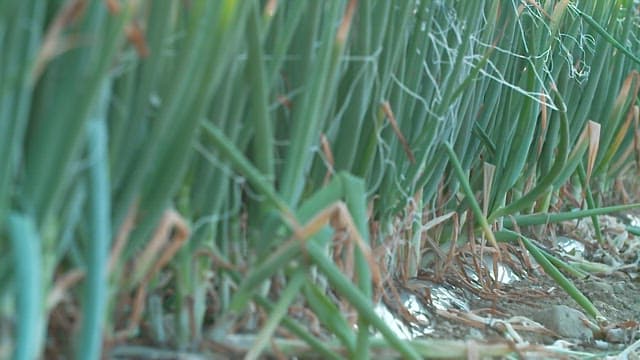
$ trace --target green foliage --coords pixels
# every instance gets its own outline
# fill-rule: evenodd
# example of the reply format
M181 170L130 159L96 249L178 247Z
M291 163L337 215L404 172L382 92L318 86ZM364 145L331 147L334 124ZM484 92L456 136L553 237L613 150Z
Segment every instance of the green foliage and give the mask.
M335 0L323 1L191 0L86 1L26 0L0 2L0 254L0 333L10 333L10 341L0 341L0 357L31 358L44 351L47 322L62 292L79 307L79 339L69 347L80 358L99 358L104 337L128 339L139 331L136 312L148 293L171 287L175 336L171 345L182 349L206 337L222 342L239 317L256 303L268 317L255 339L250 355L258 357L280 324L328 359L346 355L365 358L382 347L410 358L439 354L438 345L400 340L374 312L374 300L385 275L406 277L415 276L420 263L422 214L472 211L478 230L492 240L495 223L503 235L515 227L588 216L629 207L603 208L595 195L630 168L637 150L639 71L638 9L628 0L611 7L604 2L438 1ZM549 214L560 187L575 176L583 184L589 209L557 214ZM408 216L417 235L379 260L371 250L392 232L396 216ZM320 340L286 310L305 301L329 334ZM346 304L357 313L357 327L335 313ZM526 241L537 260L554 270L553 260ZM347 233L346 251L339 253L331 242ZM590 120L600 125L601 133L585 132ZM211 311L208 296L214 288L217 307ZM371 328L384 335L384 342L371 338ZM167 222L169 210L176 210L182 217ZM171 274L168 284L158 273ZM561 274L556 278L573 291ZM591 315L600 314L586 301Z

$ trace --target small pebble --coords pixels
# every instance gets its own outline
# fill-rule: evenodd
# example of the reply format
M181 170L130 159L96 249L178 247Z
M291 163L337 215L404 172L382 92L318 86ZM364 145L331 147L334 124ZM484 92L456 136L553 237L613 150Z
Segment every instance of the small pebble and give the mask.
M608 342L600 340L595 340L594 344L596 348L603 350L606 350L610 348L610 344Z
M554 305L547 309L542 310L536 313L532 317L532 319L540 323L550 330L565 338L577 339L585 341L589 341L593 339L593 331L585 324L586 316L579 311L564 305Z
M606 340L610 342L617 343L621 343L625 341L626 339L625 340L626 335L624 330L619 328L612 328L614 329L609 329L606 333Z

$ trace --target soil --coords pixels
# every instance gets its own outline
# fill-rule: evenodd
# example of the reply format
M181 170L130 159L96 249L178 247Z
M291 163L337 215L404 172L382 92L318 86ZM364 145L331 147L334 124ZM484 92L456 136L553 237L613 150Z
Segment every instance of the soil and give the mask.
M639 338L637 333L621 342L605 342L607 329L621 328L632 331L637 330L640 319L640 286L618 275L611 275L602 277L594 277L584 280L575 280L575 285L596 307L609 322L602 324L603 332L592 339L564 339L574 344L573 348L579 350L602 352L604 350L622 349ZM470 298L470 308L472 313L484 318L508 320L518 317L534 318L536 313L544 311L554 305L565 305L577 310L583 309L574 300L549 277L543 276L534 279L528 279L505 285L500 289L501 295L491 300L474 297ZM432 326L434 331L428 336L432 338L465 340L469 339L484 340L494 340L500 338L507 338L500 327L494 327L478 322L465 321L465 317L458 314L457 318L445 315L444 311L438 311ZM558 335L531 326L527 331L526 326L516 330L523 340L532 344L548 344L562 338Z
M406 300L409 296L420 299L423 307L419 314L428 319L419 331L423 334L417 338L468 340L484 342L506 341L517 344L543 345L555 349L561 348L571 350L557 358L612 358L635 343L640 343L640 278L638 268L640 261L639 238L625 231L625 226L620 219L606 216L600 218L606 245L601 247L594 238L593 228L590 223L566 222L557 231L573 239L580 238L585 250L579 254L565 254L557 247L556 238L544 241L542 245L561 258L574 260L579 259L593 268L605 270L601 272L593 272L581 279L565 274L592 303L604 318L596 319L586 316L582 307L571 297L533 261L518 261L518 269L514 269L519 280L507 284L489 283L478 284L477 278L469 275L469 266L457 261L457 269L448 269L445 276L427 272L399 286L404 306L408 308ZM588 332L589 336L574 338L563 336L550 326L543 326L533 320L559 309L566 309L570 312L582 311L576 327L585 327L579 330ZM446 307L434 305L434 290L437 286L466 301L466 306L449 303ZM623 359L640 359L640 353L636 349ZM523 252L514 247L508 247L512 259ZM464 250L458 254L458 259L464 258ZM417 324L405 318L405 323ZM415 318L417 312L409 310ZM567 307L554 307L563 304Z

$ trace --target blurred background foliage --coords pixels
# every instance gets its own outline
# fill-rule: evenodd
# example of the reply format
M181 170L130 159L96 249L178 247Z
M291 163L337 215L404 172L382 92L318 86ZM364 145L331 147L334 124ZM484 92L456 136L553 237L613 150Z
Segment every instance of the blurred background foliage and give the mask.
M426 222L455 213L432 238L445 245L465 223L491 240L507 216L564 211L562 187L571 182L590 196L588 207L599 208L615 180L638 172L639 7L634 1L419 1L353 0L310 1L158 0L8 0L0 3L0 355L30 360L39 354L74 353L81 358L98 358L106 346L135 340L183 349L196 348L207 340L221 341L242 315L254 318L257 335L249 355L258 357L280 324L326 357L338 357L332 341L346 354L367 357L371 326L384 335L386 345L411 358L427 352L398 339L373 312L372 304L386 279L414 277L420 267ZM328 335L322 340L286 312L294 304L304 304L319 318ZM357 320L341 316L334 293L354 308ZM330 244L341 231L349 238L343 254ZM379 258L372 249L386 249ZM391 246L385 240L402 237Z

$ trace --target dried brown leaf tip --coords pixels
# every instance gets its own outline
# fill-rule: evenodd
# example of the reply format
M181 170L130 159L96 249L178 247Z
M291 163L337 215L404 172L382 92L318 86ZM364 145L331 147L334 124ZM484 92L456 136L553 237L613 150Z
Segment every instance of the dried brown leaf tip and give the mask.
M354 13L357 6L357 0L351 0L348 4L343 18L337 33L336 39L339 44L344 44L348 36Z
M330 180L331 176L334 172L334 166L335 162L332 150L328 140L325 134L321 134L321 143L322 151L325 157L326 161L327 171L325 177L323 181L326 184Z
M127 26L126 31L127 40L133 45L136 51L141 58L145 58L149 56L150 52L144 33L138 24L133 22Z
M56 15L47 30L38 54L32 75L34 81L40 76L49 62L55 57L61 54L75 46L76 41L69 37L64 35L63 32L69 26L77 23L82 17L88 3L84 0L75 0L66 3Z
M108 10L111 14L115 14L119 13L121 9L121 5L119 1L117 0L105 0L105 3L108 9Z
M84 13L87 4L86 0L74 0L69 5L64 8L60 16L61 25L64 27L69 25L74 24L79 20Z
M265 6L264 11L265 15L269 17L273 17L275 14L277 10L278 5L278 1L276 0L269 0Z
M408 142L402 132L397 122L394 114L388 101L384 101L381 106L382 106L382 110L388 119L392 127L394 132L398 138L407 156L412 164L415 164L416 160Z

